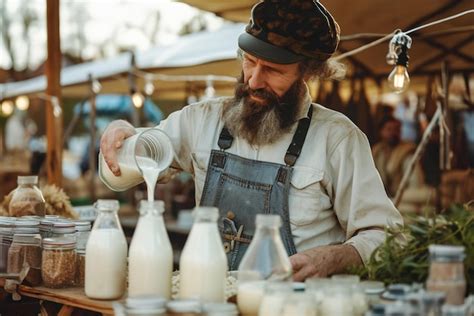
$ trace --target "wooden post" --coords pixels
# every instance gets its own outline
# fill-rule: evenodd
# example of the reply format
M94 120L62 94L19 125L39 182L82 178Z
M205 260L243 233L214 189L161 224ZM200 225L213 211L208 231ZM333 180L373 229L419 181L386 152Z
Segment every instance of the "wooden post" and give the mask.
M138 91L136 81L136 77L135 72L137 69L135 56L134 52L131 52L131 60L129 76L128 77L130 94L130 98L132 98L133 94ZM132 123L135 127L139 127L140 125L140 114L139 109L134 106L132 101L131 103L132 105Z
M47 0L47 45L48 57L46 63L45 72L47 79L47 86L46 93L49 96L46 101L46 123L47 145L47 158L46 156L48 184L55 184L60 187L62 183L62 134L63 120L61 111L54 111L54 107L53 100L49 97L56 97L60 107L61 105L60 73L61 67L60 32L59 14L60 10L60 5L59 0Z
M90 180L90 187L89 185L90 193L90 197L92 201L96 201L95 182L97 161L96 150L96 145L95 147L96 141L96 91L94 91L94 80L91 74L89 76L90 92L90 137L89 160L89 169L91 177Z

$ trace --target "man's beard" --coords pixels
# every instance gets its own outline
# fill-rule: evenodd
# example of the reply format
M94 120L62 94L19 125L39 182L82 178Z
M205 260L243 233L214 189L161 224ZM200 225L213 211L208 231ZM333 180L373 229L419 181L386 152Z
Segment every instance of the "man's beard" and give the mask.
M281 136L289 131L296 120L300 103L306 92L303 79L298 79L281 98L272 92L264 89L253 90L249 88L248 84L244 83L242 74L236 85L234 99L224 105L223 114L223 118L225 125L233 136L242 138L246 140L252 145L260 145L271 144L278 140ZM251 95L263 100L262 103L256 102L250 98Z

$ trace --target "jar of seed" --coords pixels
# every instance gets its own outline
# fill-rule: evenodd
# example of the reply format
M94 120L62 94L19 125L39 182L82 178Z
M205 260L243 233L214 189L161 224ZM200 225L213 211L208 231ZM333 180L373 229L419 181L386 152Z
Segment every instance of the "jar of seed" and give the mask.
M429 245L430 261L430 265L429 276L427 280L426 287L428 291L438 291L446 293L446 303L453 305L463 305L466 291L466 281L464 273L464 268L465 248L461 246L435 245Z
M74 284L76 273L76 255L75 250L76 244L75 240L69 237L55 237L51 238L47 238L43 240L42 267L42 275L44 286L52 288L63 288L75 285Z
M7 273L20 273L25 266L29 267L29 270L24 280L26 284L34 286L41 284L41 238L39 234L29 233L31 234L23 234L15 232L12 243L9 249L8 254Z
M76 270L75 285L80 287L84 287L85 281L85 257L86 251L77 249L77 245L76 247Z

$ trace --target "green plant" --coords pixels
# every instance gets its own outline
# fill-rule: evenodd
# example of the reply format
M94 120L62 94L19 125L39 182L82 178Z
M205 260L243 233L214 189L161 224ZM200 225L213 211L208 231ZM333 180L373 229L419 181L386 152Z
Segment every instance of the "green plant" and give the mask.
M465 265L465 272L469 292L474 294L474 207L467 205L452 205L450 208L439 214L434 214L423 216L417 216L407 217L404 228L390 228L386 230L386 240L372 255L367 266L350 269L350 272L360 275L362 279L378 280L387 283L424 283L428 275L429 265L428 245L432 244L461 245L465 247L466 254Z

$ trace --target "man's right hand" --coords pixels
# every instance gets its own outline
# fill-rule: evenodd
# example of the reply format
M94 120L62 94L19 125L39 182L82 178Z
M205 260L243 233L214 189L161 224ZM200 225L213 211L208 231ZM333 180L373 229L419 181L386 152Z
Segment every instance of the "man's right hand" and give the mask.
M117 160L117 152L119 148L121 148L125 139L135 134L136 132L134 127L129 123L123 120L116 120L109 124L103 134L101 138L100 147L101 152L106 163L109 168L115 176L120 176L121 172Z

